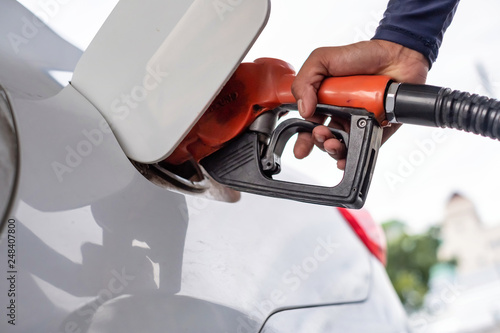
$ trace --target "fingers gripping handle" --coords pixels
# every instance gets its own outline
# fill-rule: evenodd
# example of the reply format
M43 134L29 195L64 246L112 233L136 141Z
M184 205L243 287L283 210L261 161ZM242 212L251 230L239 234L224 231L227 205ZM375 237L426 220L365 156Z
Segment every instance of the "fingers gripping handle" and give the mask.
M270 142L262 159L262 166L263 170L267 175L271 175L279 173L281 169L281 164L280 159L287 142L294 134L302 132L311 132L320 124L300 119L287 119L279 125L274 131L270 139ZM347 146L348 144L348 134L343 131L333 128L329 128L333 135Z

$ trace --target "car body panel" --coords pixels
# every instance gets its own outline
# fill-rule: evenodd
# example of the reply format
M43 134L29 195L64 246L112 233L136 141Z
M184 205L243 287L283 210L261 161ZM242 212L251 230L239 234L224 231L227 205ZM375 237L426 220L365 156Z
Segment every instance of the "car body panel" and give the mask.
M25 318L20 325L30 331L44 318L58 329L74 322L82 329L94 325L94 312L99 321L96 325L106 327L111 331L129 320L135 323L142 314L139 308L133 314L109 309L126 307L129 297L145 300L160 309L178 304L199 304L200 311L221 311L218 325L238 324L239 317L257 330L269 315L278 309L309 305L357 302L367 298L371 273L368 251L335 209L249 195L244 195L238 203L230 204L182 195L156 186L141 176L126 157L98 111L70 85L55 96L43 101L12 99L19 129L22 162L16 207L9 217L17 222L16 238L30 246L20 248L20 252L28 251L17 264L19 285L24 288L17 301ZM185 318L177 316L175 322L163 322L159 313L155 326L174 330L190 321L191 316L204 315L191 312ZM225 318L225 312L242 314L237 318ZM6 253L7 242L2 242L0 253ZM6 271L6 262L1 262L1 268ZM343 274L334 273L341 266Z
M390 285L385 269L378 260L372 258L373 273L369 297L363 302L330 306L316 307L297 309L279 312L271 316L266 323L261 333L278 333L292 332L296 333L325 332L333 333L350 332L391 333L397 333L410 331L405 312L396 294Z

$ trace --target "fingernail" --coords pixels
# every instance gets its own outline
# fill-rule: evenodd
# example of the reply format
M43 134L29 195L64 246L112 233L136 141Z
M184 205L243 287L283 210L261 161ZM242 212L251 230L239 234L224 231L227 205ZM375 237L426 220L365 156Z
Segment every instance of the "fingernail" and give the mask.
M316 136L316 140L321 143L324 143L326 139L326 137L321 135L317 135L319 136Z
M298 110L300 115L303 117L304 112L303 107L303 103L302 99L299 99L297 102Z
M329 154L333 155L337 155L337 150L333 149L331 149L325 148L325 149Z

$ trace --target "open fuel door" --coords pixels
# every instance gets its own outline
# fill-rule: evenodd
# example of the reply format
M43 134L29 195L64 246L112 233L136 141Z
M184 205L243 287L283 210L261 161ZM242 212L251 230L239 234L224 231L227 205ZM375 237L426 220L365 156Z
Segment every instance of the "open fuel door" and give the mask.
M130 159L143 163L154 163L167 157L190 130L238 66L265 25L269 15L269 0L159 0L153 1L121 0L106 21L78 63L71 84L99 110L107 120L124 151Z

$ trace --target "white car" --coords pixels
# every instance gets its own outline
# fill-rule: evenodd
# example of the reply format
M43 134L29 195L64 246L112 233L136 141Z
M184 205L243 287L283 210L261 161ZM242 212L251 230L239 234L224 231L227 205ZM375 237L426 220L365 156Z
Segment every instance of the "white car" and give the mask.
M238 201L234 193L210 183L206 193L236 203L216 201L176 187L171 181L146 178L143 173L154 160L168 153L187 129L176 122L176 115L192 111L176 109L153 119L150 130L140 116L123 130L96 101L121 87L125 79L109 79L130 60L128 54L121 54L124 59L105 56L119 51L112 38L107 45L96 46L97 37L83 56L81 51L61 38L15 0L3 0L0 12L0 188L0 214L2 225L0 249L0 332L36 332L59 333L94 332L267 332L407 332L409 328L405 313L391 285L384 268L385 243L381 230L366 213L245 194ZM154 5L181 10L175 22L166 21L171 27L163 36L171 36L190 12L214 5L240 16L219 22L233 21L243 26L252 10L262 17L232 61L239 61L264 24L269 10L267 1L186 1L182 3L156 0ZM202 110L195 109L213 97L237 63L228 65L216 86L214 77L199 81L201 100L191 105L194 111L184 123L195 121ZM134 15L147 15L152 2L121 0L100 34L109 34L110 24L129 25L120 15L120 8L136 8ZM62 87L52 76L59 71L72 71L76 69L72 83ZM116 39L156 40L153 35L134 36L134 29L115 32ZM169 116L177 129L160 133L163 142L151 141L156 127L168 123ZM141 137L141 130L151 131L151 137ZM98 66L85 59L102 59ZM143 150L153 145L150 156Z

